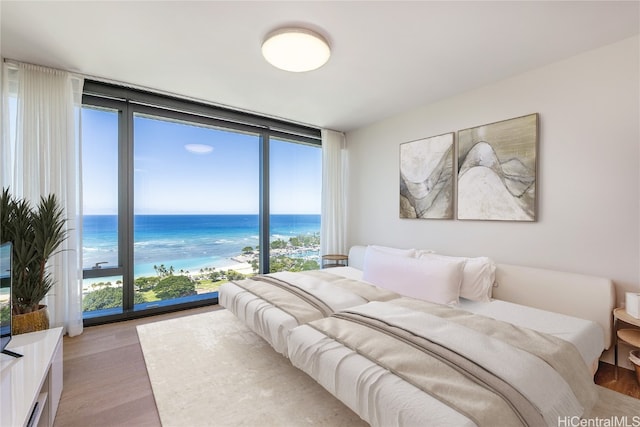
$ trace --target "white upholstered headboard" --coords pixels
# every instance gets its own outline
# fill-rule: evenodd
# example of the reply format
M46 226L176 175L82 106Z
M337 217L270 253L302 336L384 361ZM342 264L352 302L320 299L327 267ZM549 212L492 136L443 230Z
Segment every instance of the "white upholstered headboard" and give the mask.
M613 327L612 312L616 301L614 283L609 279L593 276L529 267L505 264L497 264L496 275L496 285L493 290L493 297L497 299L564 314L593 321L599 324L603 329L605 341L604 346L608 349L612 343L612 333ZM349 252L349 266L362 270L365 256L366 246L352 246Z

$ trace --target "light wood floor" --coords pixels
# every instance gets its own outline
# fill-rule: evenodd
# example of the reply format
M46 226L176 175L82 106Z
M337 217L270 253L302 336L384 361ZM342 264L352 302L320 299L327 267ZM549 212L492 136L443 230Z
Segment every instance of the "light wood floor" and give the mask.
M54 427L117 426L161 426L136 330L136 325L221 309L217 305L158 316L86 328L82 335L71 338L64 336L64 387ZM602 363L595 378L597 384L640 399L640 389L635 378L635 372L621 368L618 381L614 381L614 370L612 365ZM180 357L179 353L174 355L167 354L168 357Z
M147 323L217 310L221 307L216 305L201 308L181 311L169 314L85 328L81 335L71 338L65 335L63 343L64 364L63 391L55 421L54 427L145 426L161 426L137 333L136 326ZM181 357L178 353L167 357Z

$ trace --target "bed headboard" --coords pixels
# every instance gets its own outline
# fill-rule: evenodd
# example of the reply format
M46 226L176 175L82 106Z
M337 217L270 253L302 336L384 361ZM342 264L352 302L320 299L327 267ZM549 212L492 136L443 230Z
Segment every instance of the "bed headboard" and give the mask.
M504 264L497 264L496 275L496 284L493 290L493 298L564 314L593 321L601 325L603 329L606 349L611 346L613 325L612 311L615 306L616 297L613 282L609 279L593 276L528 267Z
M605 341L604 345L607 349L611 346L613 325L612 312L616 301L614 283L609 279L593 276L522 266L503 264L497 264L496 273L496 284L493 290L493 297L497 299L564 314L593 321L599 324L603 329ZM352 246L349 252L349 266L362 270L365 256L366 246Z
M366 246L357 245L351 247L349 251L348 260L348 265L352 267L356 268L363 271L365 253L366 251Z

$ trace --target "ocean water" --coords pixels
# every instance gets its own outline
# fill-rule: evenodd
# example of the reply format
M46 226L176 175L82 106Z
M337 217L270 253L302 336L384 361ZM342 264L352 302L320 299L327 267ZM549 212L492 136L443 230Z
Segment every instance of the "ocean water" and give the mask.
M242 249L248 246L255 248L258 244L259 228L259 215L135 215L134 220L134 250L135 276L155 274L154 265L173 266L175 270L197 270L204 267L220 267L233 263L230 259L242 253ZM97 263L107 266L117 266L117 217L113 215L85 215L83 219L83 268L90 268ZM272 240L280 237L285 240L298 235L310 235L320 232L320 215L271 215L270 220Z

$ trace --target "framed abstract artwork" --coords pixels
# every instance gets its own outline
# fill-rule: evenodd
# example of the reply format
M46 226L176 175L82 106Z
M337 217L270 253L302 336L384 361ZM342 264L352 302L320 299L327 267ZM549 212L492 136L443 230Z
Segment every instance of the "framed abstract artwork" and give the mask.
M536 171L538 136L538 113L458 131L457 219L465 220L532 221L536 221Z
M400 144L400 218L449 219L453 219L453 192L454 170L454 132Z

